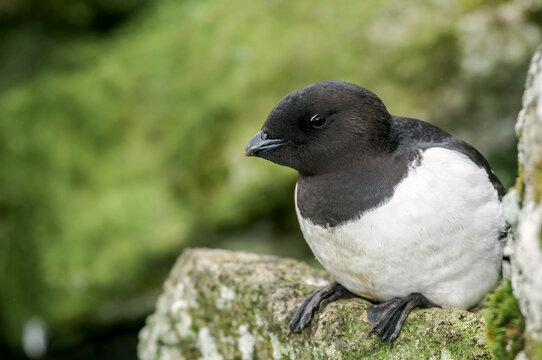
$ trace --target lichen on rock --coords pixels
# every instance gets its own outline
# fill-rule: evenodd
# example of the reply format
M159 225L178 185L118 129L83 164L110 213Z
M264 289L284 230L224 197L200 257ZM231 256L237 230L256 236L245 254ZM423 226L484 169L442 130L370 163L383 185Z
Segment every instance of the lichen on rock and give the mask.
M410 359L414 358L435 359L493 359L484 341L485 326L480 314L456 309L419 309L410 314L400 336L391 346L384 344L375 336L368 336L369 325L365 310L371 303L360 298L338 301L330 304L316 315L309 327L300 334L292 334L288 328L289 320L304 298L331 280L326 273L295 260L226 250L188 249L180 256L164 286L164 291L158 302L156 311L147 320L147 324L141 332L138 353L141 360L160 359L357 359L363 358L382 359Z
M518 223L515 229L512 263L512 282L514 293L518 299L520 308L526 320L526 340L525 355L534 359L542 357L542 316L542 200L542 45L534 55L528 72L523 101L523 105L516 126L516 131L519 139L518 152L520 175L517 182L517 188L522 190L521 209L518 216Z

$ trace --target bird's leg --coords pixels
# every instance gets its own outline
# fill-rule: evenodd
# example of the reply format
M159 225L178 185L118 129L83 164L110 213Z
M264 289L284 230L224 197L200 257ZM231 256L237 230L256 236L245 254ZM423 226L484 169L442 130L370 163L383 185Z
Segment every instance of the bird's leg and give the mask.
M289 327L292 332L301 332L306 325L310 322L314 314L332 302L341 299L349 299L357 296L350 292L337 282L333 282L321 290L317 290L305 299L290 322Z
M420 293L414 293L402 298L395 298L375 305L366 309L369 321L371 324L369 335L374 331L378 334L380 340L388 344L397 338L402 328L404 322L410 312L417 307L423 308L436 307L440 307L439 305L432 302Z

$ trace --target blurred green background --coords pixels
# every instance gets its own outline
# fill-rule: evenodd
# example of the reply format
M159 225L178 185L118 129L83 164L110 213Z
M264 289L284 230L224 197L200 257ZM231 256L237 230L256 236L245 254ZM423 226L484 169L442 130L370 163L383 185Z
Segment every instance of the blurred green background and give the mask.
M177 255L187 246L223 247L312 259L298 229L293 206L294 171L242 155L247 141L260 127L271 108L287 93L304 85L326 79L341 79L362 85L378 93L393 114L425 119L472 143L485 154L505 185L510 187L516 176L516 141L513 127L520 105L529 59L542 38L542 3L534 1L461 0L406 1L352 0L326 1L182 0L0 0L0 358L93 359L134 359L137 336Z

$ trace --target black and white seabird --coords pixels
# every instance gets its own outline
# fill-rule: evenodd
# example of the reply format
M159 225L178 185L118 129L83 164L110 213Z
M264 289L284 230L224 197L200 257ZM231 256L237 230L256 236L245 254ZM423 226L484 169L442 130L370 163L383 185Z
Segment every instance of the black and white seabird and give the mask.
M260 157L297 170L299 175L295 193L295 205L300 226L305 239L318 260L336 281L305 299L290 323L292 332L300 332L309 322L316 311L334 300L359 296L378 303L367 309L371 330L377 332L382 341L389 343L397 337L408 314L414 307L454 307L468 309L478 305L500 281L503 243L509 227L503 217L501 200L505 190L485 159L475 148L428 123L419 120L391 115L378 97L365 88L343 81L324 81L301 88L289 94L274 107L262 127L246 147L245 155Z

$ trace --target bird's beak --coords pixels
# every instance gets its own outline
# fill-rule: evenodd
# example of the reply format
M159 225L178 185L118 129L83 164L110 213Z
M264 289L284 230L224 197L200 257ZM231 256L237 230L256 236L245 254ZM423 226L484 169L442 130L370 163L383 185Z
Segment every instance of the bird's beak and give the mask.
M261 129L250 141L247 146L245 150L245 156L259 156L263 154L267 153L279 147L286 142L286 140L280 139L272 139L267 137L266 133Z

